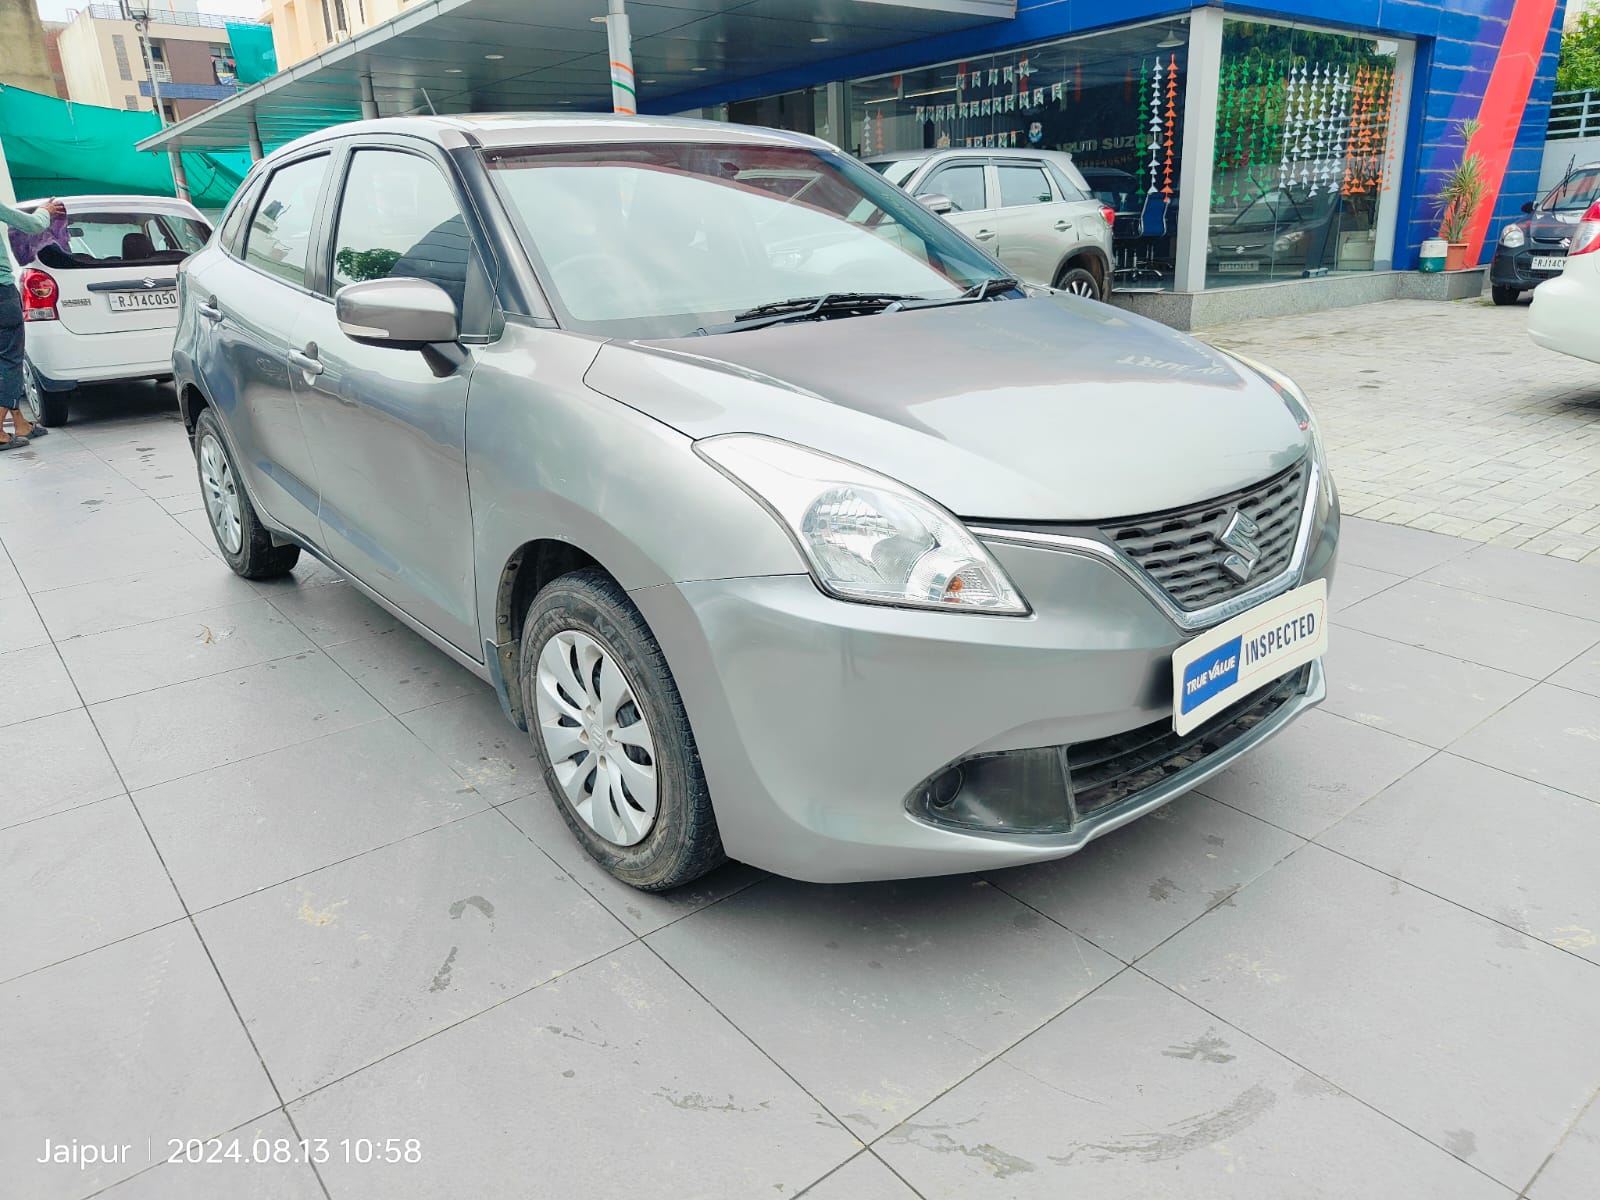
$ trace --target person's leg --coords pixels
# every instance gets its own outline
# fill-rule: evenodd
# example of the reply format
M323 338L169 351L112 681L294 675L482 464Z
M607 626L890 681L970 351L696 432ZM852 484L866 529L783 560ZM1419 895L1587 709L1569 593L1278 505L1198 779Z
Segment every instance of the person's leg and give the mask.
M23 366L24 328L19 295L13 285L0 285L0 448L9 447L14 439L23 437L31 427L19 409L24 390ZM3 428L8 419L15 433L7 435Z

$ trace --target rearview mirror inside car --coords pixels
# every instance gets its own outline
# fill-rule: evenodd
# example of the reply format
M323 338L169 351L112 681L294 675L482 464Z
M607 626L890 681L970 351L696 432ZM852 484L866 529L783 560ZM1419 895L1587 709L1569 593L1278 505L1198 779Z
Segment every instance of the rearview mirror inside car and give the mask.
M425 346L456 342L460 333L455 305L449 294L435 283L413 278L400 277L377 279L353 283L340 288L335 296L336 317L342 331L353 340L365 343L415 349Z

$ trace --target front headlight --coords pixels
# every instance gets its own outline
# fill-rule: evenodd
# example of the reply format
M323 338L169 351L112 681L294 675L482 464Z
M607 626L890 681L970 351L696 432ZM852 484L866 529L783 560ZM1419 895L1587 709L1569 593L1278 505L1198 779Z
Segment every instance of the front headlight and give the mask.
M1524 231L1519 225L1514 224L1504 227L1500 239L1500 244L1509 249L1519 248L1525 245L1527 239Z
M888 478L842 460L786 442L757 435L721 435L695 443L695 451L762 503L789 531L823 590L841 599L869 603L1006 615L1027 615L1028 608L997 562L960 521L932 500Z
M1227 356L1257 374L1273 387L1301 428L1310 434L1314 460L1317 466L1325 499L1332 500L1333 483L1328 463L1325 446L1318 424L1303 390L1288 376L1265 365L1231 351L1221 351Z

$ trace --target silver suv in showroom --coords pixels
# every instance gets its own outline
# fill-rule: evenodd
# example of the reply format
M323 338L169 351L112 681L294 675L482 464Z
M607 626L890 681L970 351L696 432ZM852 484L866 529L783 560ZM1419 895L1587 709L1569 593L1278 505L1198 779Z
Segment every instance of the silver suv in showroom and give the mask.
M1117 212L1096 196L1068 153L1063 151L1011 149L937 149L867 159L867 164L910 193L991 252L1018 277L1030 283L1102 300L1110 296L1113 274L1113 233Z
M288 574L303 552L323 561L497 691L508 718L529 733L553 802L586 850L620 879L647 890L674 887L732 857L802 880L843 881L968 871L1055 858L1183 793L1322 699L1327 591L1336 556L1339 508L1316 426L1300 391L1285 377L1124 312L1066 294L1031 294L983 250L865 165L810 137L710 123L635 118L488 116L397 119L337 126L284 147L253 168L211 243L182 267L175 373L211 528L231 569L252 580Z

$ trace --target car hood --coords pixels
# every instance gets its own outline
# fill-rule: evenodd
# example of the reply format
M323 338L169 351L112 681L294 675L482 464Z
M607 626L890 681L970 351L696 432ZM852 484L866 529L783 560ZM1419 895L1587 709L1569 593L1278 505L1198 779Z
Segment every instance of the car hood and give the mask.
M848 459L917 488L962 517L1033 521L1079 521L1160 511L1247 487L1294 463L1308 450L1308 438L1271 385L1202 343L1120 309L1054 294L1030 299L966 304L665 341L605 344L585 377L590 387L696 438L739 432L766 434Z
M1583 214L1582 210L1560 212L1548 211L1536 212L1522 222L1529 237L1536 242L1561 246L1569 240Z

